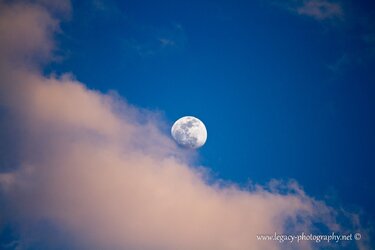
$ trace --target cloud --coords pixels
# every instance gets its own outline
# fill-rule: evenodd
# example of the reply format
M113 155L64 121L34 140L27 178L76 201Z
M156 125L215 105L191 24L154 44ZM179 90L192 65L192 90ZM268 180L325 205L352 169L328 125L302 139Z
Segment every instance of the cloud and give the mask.
M125 48L137 53L139 56L144 57L157 55L164 54L170 52L182 51L185 47L187 42L187 38L183 27L179 24L173 24L165 27L161 27L145 26L135 27L138 33L131 36L124 41Z
M331 39L335 39L336 49L340 55L336 55L325 63L327 69L336 74L344 73L347 69L356 66L364 67L367 64L373 62L375 54L375 30L373 14L363 4L356 1L324 0L291 0L287 1L273 0L270 2L281 9L287 10L291 13L312 18L320 23L324 23L324 34L326 35L330 33Z
M50 12L53 12L62 15L69 16L72 10L71 2L68 0L36 0L36 2L43 6L48 8Z
M52 37L53 31L57 31L58 25L57 20L51 18L49 14L45 12L44 8L38 5L21 4L10 5L6 8L1 8L0 11L1 18L0 29L2 36L0 43L0 53L2 62L11 60L16 64L23 63L28 60L33 61L37 60L40 61L50 58L53 47Z
M17 163L0 172L0 227L3 233L9 229L14 236L7 240L1 239L1 248L35 249L224 249L282 249L286 246L276 241L257 241L256 234L311 232L322 227L339 232L343 228L337 221L337 211L327 205L308 196L295 182L285 183L274 181L265 186L255 185L248 189L210 179L204 167L194 165L193 155L177 147L163 131L164 122L156 113L132 106L114 94L105 94L88 88L69 74L58 76L46 76L42 74L42 63L53 57L53 34L58 28L58 21L42 6L22 3L10 4L2 3L0 21L1 44L0 105L10 116L0 121L17 130L11 136L18 139L13 147L7 148L8 152L17 151ZM311 249L313 243L306 241L295 248ZM36 35L29 44L26 33L31 31Z
M327 1L323 0L311 0L307 1L304 1L303 5L298 7L297 6L296 12L301 15L305 15L310 16L318 20L323 20L337 18L342 18L343 16L343 11L341 5Z
M342 7L340 3L327 0L293 0L289 1L277 1L276 3L280 6L291 11L300 15L307 16L311 17L319 21L330 20L341 20L344 16L344 12Z
M176 42L175 44L175 41L165 38L160 38L158 39L162 46L175 46Z

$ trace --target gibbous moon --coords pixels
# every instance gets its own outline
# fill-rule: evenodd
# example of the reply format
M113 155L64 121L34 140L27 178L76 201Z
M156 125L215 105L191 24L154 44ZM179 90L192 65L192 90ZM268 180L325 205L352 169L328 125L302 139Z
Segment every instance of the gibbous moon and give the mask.
M172 136L177 143L185 147L196 149L204 145L207 139L207 131L205 126L203 122L197 118L190 116L186 116L177 120L172 126L171 131Z

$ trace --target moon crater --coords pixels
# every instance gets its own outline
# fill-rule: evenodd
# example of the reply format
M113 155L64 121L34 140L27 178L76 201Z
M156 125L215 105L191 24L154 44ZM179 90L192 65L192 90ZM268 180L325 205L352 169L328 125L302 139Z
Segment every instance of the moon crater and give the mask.
M198 148L204 145L207 139L207 131L205 126L201 120L192 116L186 116L177 120L173 125L171 131L172 136L178 144L185 147L192 148Z

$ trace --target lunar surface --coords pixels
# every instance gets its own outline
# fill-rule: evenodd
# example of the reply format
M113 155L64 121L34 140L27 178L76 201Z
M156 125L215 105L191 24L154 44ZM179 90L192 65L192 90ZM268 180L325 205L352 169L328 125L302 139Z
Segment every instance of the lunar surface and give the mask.
M207 131L205 126L203 122L196 118L192 116L186 116L177 120L173 125L171 129L171 133L176 142L182 146L195 149L200 147L204 145L207 139Z

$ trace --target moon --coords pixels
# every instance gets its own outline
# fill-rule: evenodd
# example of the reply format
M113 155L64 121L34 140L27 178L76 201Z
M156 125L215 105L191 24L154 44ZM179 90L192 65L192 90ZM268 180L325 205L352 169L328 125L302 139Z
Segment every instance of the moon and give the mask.
M189 148L195 149L203 146L207 139L207 131L205 126L203 122L197 118L192 116L184 116L176 121L171 128L171 132L172 136L177 143L182 146Z

